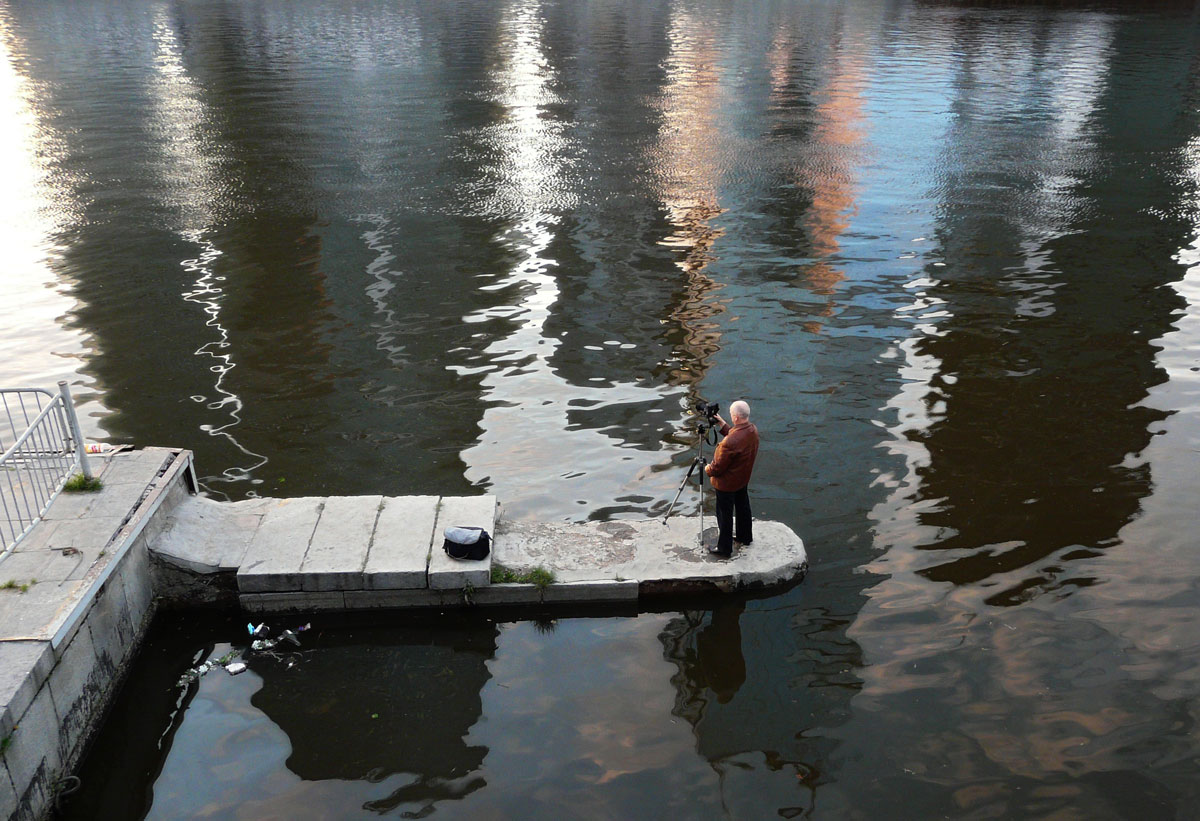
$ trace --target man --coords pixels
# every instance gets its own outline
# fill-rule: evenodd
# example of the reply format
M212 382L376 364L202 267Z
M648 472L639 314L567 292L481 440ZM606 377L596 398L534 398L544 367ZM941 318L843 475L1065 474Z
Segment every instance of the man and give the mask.
M715 418L720 424L720 432L724 438L717 446L712 461L704 468L716 493L716 515L719 531L718 544L710 552L722 557L731 557L732 543L736 540L742 547L752 542L751 512L748 493L748 486L758 449L759 438L756 426L750 422L750 407L745 401L737 400L730 405L732 427L718 413Z

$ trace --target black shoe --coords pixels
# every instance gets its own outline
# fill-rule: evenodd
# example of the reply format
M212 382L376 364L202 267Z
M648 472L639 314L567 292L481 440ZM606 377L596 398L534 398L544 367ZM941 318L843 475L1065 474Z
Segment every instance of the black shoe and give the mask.
M735 537L734 542L740 546L744 547L748 546L752 543L753 539L743 541Z
M715 547L709 547L708 550L709 554L721 558L732 558L732 551L728 552L723 552Z

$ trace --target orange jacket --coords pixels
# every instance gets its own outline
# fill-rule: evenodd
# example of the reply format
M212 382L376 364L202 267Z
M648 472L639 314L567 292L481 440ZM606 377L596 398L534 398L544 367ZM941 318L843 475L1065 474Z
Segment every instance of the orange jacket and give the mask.
M731 427L727 423L722 425L720 432L724 437L717 447L707 470L713 488L725 492L734 492L746 487L749 482L758 450L759 438L756 426L752 423L747 422Z

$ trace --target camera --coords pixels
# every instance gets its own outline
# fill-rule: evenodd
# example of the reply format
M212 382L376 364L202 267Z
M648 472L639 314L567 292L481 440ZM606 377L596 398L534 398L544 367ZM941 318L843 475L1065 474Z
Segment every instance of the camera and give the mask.
M714 402L708 403L702 400L696 400L694 411L697 415L705 416L711 422L719 412L719 404Z

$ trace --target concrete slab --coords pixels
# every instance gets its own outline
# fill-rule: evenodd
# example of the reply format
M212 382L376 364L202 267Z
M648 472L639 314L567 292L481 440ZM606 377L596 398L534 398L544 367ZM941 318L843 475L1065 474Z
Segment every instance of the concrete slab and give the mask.
M99 664L114 670L119 669L133 650L137 637L126 598L123 580L119 578L111 578L94 593L86 618L92 638L95 655Z
M154 608L154 595L149 557L149 553L144 543L135 543L126 555L121 573L121 582L124 588L125 598L131 624L139 631L151 618Z
M17 821L18 800L15 786L12 782L7 766L2 757L0 757L0 819L11 819ZM0 738L8 737L5 732Z
M579 603L608 602L636 602L639 595L639 583L636 579L624 581L601 581L567 582L551 584L542 591L542 602L547 603L564 603L568 602Z
M239 594L239 602L243 610L253 613L296 613L345 610L346 606L345 594L341 591L329 591L325 592L280 592Z
M300 589L300 569L325 501L316 497L276 500L274 505L268 508L252 539L237 575L239 590L244 593L296 591Z
M683 591L690 582L706 582L719 589L731 590L754 585L782 583L798 577L808 565L802 540L789 528L777 522L755 521L755 543L737 551L732 559L717 559L702 549L699 543L699 520L693 517L674 517L665 524L658 520L588 523L502 522L495 543L494 562L521 572L540 566L552 571L559 582L638 580L644 592L647 584L665 593L674 585Z
M60 747L59 758L65 762L75 747L87 734L92 713L98 706L101 695L99 688L95 686L96 674L96 657L90 630L84 625L75 634L68 644L60 648L59 662L50 673L48 684L59 720L59 727L56 736Z
M98 491L60 493L43 517L45 521L69 521L84 518L113 518L122 519L135 507L145 491L146 486L134 484L121 484L110 486L106 485Z
M113 455L98 466L93 463L93 472L103 483L106 487L121 484L133 484L140 485L142 489L148 486L153 480L175 456L175 450L153 447Z
M79 492L75 493L63 491L59 494L43 516L43 521L52 521L64 519L75 519L82 518L101 495L97 492Z
M327 498L301 567L301 589L309 591L360 590L364 587L363 575L371 540L383 501L381 496L335 497Z
M535 585L523 583L491 585L476 588L471 595L472 603L479 606L522 605L541 603L543 591Z
M364 570L365 588L369 590L402 590L426 588L429 556L437 514L439 497L433 496L385 497Z
M23 593L18 590L0 590L0 640L17 640L50 641L71 613L83 594L84 584L81 580L58 582L38 582Z
M0 559L0 585L8 581L26 582L33 579L44 582L53 581L62 581L81 575L79 568L84 559L84 554L73 547L63 550L43 550L15 552Z
M55 582L66 580L83 581L95 577L100 569L114 558L110 545L130 510L119 516L91 517L42 523L11 553L0 560L0 584L10 579L17 581L37 580Z
M182 504L196 496L190 492L186 477L191 471L190 458L180 466L178 459L173 472L185 475L171 477L172 470L158 480L158 487L148 495L145 503L154 504L153 499L157 494L161 496L160 506L168 515L152 515L141 531L148 543L152 542L166 529L170 518L169 513ZM164 481L168 483L166 487L161 486Z
M377 609L401 609L427 607L441 607L460 602L458 591L441 591L422 588L417 589L364 590L358 591L345 591L345 604L348 609L356 610Z
M152 543L153 552L167 562L203 575L212 573L236 570L242 565L254 535L274 500L248 500L252 504L219 502L202 496L194 496L180 501L170 512L163 530Z
M16 548L14 552L27 552L37 550L72 548L91 548L100 549L109 542L131 509L127 508L121 514L102 517L92 517L39 523L34 529Z
M54 657L48 641L0 641L0 739L7 737L17 722L31 704L36 693L49 675L54 663Z
M442 548L444 530L448 527L482 527L494 538L496 530L497 500L495 496L487 495L472 497L443 497L439 505L437 520L434 528L429 567L429 588L434 589L461 589L469 585L479 588L490 584L491 554L481 561L461 561L450 558Z
M42 686L27 710L18 720L4 755L4 760L15 785L28 785L36 780L49 786L49 779L58 773L62 763L58 747L55 741L59 735L59 723L49 688Z
M540 566L553 572L558 582L626 580L636 578L621 571L633 563L637 555L638 522L577 523L562 523L501 521L494 545L494 563L523 573ZM657 521L648 523L665 535L665 527Z

